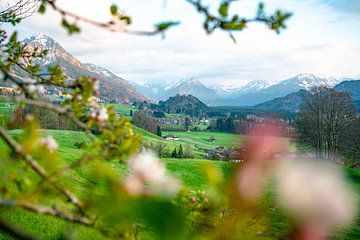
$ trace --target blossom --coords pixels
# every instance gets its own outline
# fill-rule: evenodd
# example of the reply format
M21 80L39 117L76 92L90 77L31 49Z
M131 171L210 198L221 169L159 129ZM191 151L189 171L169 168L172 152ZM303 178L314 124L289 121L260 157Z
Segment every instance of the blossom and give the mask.
M59 145L58 144L52 136L48 136L40 139L40 144L46 147L47 150L51 153L52 153L56 150L57 150Z
M98 80L96 79L94 79L94 82L93 89L95 92L99 91L100 87L100 84Z
M133 195L150 194L159 194L168 196L172 196L178 193L180 189L180 184L178 180L172 176L167 172L164 164L152 153L146 150L145 152L137 155L129 161L129 165L131 173L125 180L124 185L128 192Z
M108 120L109 116L107 109L108 108L103 107L99 107L97 104L92 104L92 106L90 110L90 117L101 123L107 120Z
M329 164L326 164L320 160L314 162L295 160L283 160L276 166L275 174L278 184L278 196L280 204L287 210L294 215L298 222L312 226L317 226L324 228L340 227L349 224L353 220L357 211L356 206L356 195L346 181L340 170Z
M102 122L106 121L109 117L108 112L107 114L107 109L105 108L100 108L99 112L98 113L98 117L97 117L100 122Z
M40 93L44 93L45 91L44 87L42 86L44 85L36 85L30 84L26 86L26 90L30 93L36 93L34 92Z

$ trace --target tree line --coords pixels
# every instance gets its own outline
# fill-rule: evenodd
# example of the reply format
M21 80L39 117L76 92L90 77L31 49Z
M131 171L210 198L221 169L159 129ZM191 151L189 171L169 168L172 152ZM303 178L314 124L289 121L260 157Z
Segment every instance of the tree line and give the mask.
M173 149L172 151L167 143L162 141L152 141L150 142L144 142L143 145L146 149L150 149L155 152L158 156L160 158L175 158L179 159L184 158L189 159L194 158L194 156L192 148L190 145L185 145L185 147L183 147L181 143L179 146L174 148Z
M132 119L132 123L136 126L143 129L156 135L160 135L161 137L161 130L159 125L155 118L152 117L141 111L137 111L133 113Z

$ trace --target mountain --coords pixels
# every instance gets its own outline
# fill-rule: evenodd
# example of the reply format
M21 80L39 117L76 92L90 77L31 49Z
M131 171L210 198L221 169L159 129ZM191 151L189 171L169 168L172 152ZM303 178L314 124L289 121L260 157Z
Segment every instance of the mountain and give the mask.
M291 112L297 112L299 111L304 100L305 99L309 96L309 92L306 90L304 90L303 89L299 91L294 93L289 94L283 97L279 97L263 103L258 104L254 107L261 109L272 110L274 111L283 110Z
M229 96L229 98L235 98L245 94L251 93L255 93L259 92L264 89L268 87L269 87L269 83L263 80L254 80L243 86L233 91Z
M219 97L223 97L221 98L228 97L240 88L238 86L224 85L213 84L213 85L208 86L209 88L214 90L218 98Z
M334 88L337 91L345 91L350 93L355 101L360 101L360 80L346 80L336 85Z
M160 110L169 113L187 114L191 116L199 116L206 113L209 109L206 104L205 104L201 101L195 97L191 95L182 95L178 94L173 97L170 97L168 100L164 101L159 101L158 105L156 106L157 110Z
M303 101L309 94L307 90L300 90L300 91L286 95L285 97L281 97L273 99L257 105L254 107L258 108L270 110L284 110L292 112L297 112L300 108ZM349 92L352 96L356 106L358 112L360 112L360 80L346 80L334 86L335 91Z
M137 89L127 81L115 75L109 71L93 64L86 64L82 63L72 55L65 50L61 45L51 38L43 34L39 34L25 39L21 43L41 48L39 49L47 49L47 54L42 58L36 59L35 62L39 64L44 70L48 66L52 66L57 64L61 66L68 80L73 80L82 75L92 77L98 79L100 87L99 90L101 99L107 102L128 103L147 100L148 98L136 90ZM46 87L49 93L56 94L63 89L51 86L52 87ZM22 75L21 71L17 71L17 75Z
M278 83L264 88L258 91L248 92L241 95L235 98L231 99L225 99L225 104L232 106L253 106L276 98L288 96L286 95L296 92L300 90L308 90L316 86L326 86L333 87L338 81L334 78L321 75L317 75L309 73L300 74L292 78L284 80Z
M145 95L155 100L165 100L171 97L179 94L182 95L192 95L206 103L208 102L216 96L216 91L213 89L204 85L204 84L193 78L189 78L191 79L182 80L173 84L165 85L167 84L153 84L137 85L137 89Z
M349 92L352 96L354 100L357 110L360 114L360 80L348 80L344 81L335 86L334 89L338 91L344 91Z
M173 86L167 88L166 87L164 92L162 95L162 99L167 98L170 96L174 96L178 94L183 95L192 95L204 102L207 102L213 98L216 94L214 90L207 87L199 81L192 78L191 79L178 82L178 83Z
M135 83L130 83L135 86L137 90L143 94L151 99L158 100L162 100L160 99L159 99L161 94L165 91L166 85L159 83L148 83L143 85ZM164 98L163 100L165 100Z

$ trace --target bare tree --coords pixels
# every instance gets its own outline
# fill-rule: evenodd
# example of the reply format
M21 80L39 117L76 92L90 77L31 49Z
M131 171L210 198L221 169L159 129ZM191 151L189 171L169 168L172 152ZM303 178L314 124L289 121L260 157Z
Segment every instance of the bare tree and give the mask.
M335 161L339 159L339 153L340 145L343 140L341 137L343 132L356 116L355 106L351 97L347 92L337 92L331 88L323 87L317 87L312 89L309 96L304 100L304 104L298 116L297 124L300 142L307 143L311 145L316 151L316 156L322 158L327 158Z
M164 157L165 155L168 151L168 147L167 143L159 141L153 141L147 146L151 149L157 153L160 158Z

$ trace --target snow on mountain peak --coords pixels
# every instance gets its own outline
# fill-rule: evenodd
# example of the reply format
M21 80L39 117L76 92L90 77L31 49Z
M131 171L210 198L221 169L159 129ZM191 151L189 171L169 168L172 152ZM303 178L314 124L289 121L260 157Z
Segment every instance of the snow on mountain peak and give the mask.
M298 81L298 85L302 87L307 90L315 86L327 86L332 87L338 83L338 79L322 74L304 73L300 73L302 74L299 74L295 77Z
M47 43L49 39L49 37L41 33L39 33L35 35L34 38L34 42L36 42L44 46L46 46Z
M104 68L98 66L94 64L89 63L85 63L87 64L83 64L88 67L90 71L94 72L100 75L107 76L105 77L110 77L114 75L108 70Z
M49 48L61 48L59 43L54 40L48 36L44 34L40 33L37 34L32 36L31 36L23 40L25 41L22 42L28 43L41 45L41 46Z
M191 79L185 79L181 80L178 82L174 84L166 86L165 89L166 90L172 89L175 88L182 86L186 86L199 85L204 85L201 82L193 78L189 78Z

